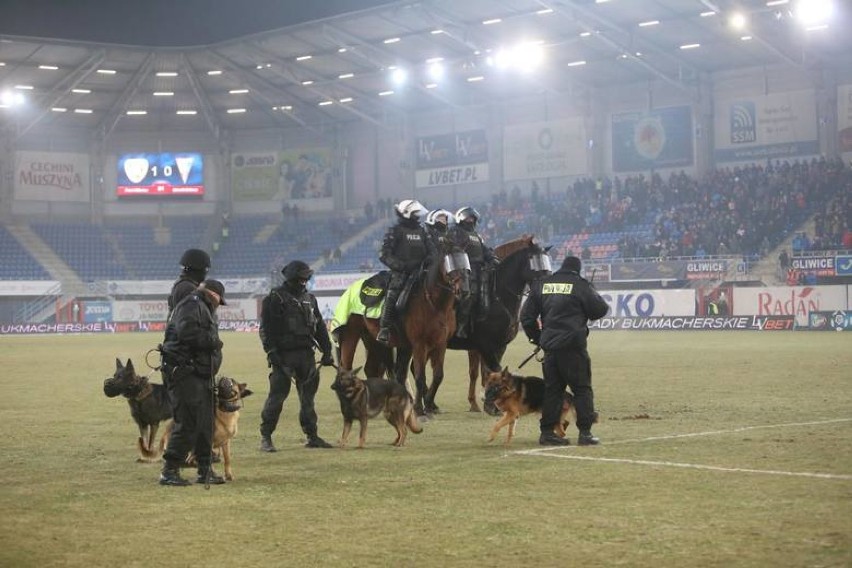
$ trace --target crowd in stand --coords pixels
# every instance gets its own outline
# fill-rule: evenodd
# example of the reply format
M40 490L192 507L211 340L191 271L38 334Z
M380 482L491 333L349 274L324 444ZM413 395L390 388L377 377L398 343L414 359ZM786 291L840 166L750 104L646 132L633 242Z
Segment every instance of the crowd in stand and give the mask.
M484 207L482 233L490 242L502 242L524 231L536 233L545 241L553 236L581 233L623 232L626 228L651 224L653 228L645 238L625 234L619 242L619 256L623 258L646 257L661 258L720 255L762 256L766 254L807 217L817 211L817 234L808 247L839 247L849 237L849 195L852 188L852 172L839 160L814 159L810 161L778 161L739 167L715 169L700 181L682 172L664 178L658 174L579 180L562 192L543 192L534 182L529 199L524 199L517 187L507 194L505 190L493 197L491 203Z

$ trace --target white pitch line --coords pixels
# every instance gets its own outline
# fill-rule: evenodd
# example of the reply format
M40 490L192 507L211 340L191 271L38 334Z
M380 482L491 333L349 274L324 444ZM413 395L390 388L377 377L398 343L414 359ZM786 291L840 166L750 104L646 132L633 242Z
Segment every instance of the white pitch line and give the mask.
M678 434L621 440L617 440L605 444L609 446L631 443L676 439L734 433L752 430L802 426L820 425L852 421L852 418L840 418L830 420L806 422L748 426L733 429L709 431L683 434ZM555 450L566 449L571 449L571 447L558 446L516 451L512 453L524 455L533 455L541 453L549 453Z
M796 472L772 470L761 470L745 468L729 468L705 465L662 461L636 460L619 458L611 458L545 453L527 454L543 457L591 461L618 463L697 469L726 472L752 473L774 475L828 479L852 480L852 475L803 472Z
M745 468L727 468L718 466L662 461L636 460L621 458L612 458L572 455L561 453L554 453L554 450L571 450L573 446L549 447L515 451L513 454L591 461L684 468L716 471L748 473L827 479L852 480L852 475L805 472L796 472L773 470L761 470ZM753 430L800 426L820 425L847 422L852 421L852 418L840 418L830 420L806 422L748 426L726 430L720 430L632 439L610 442L607 446L630 443L684 438L734 433Z

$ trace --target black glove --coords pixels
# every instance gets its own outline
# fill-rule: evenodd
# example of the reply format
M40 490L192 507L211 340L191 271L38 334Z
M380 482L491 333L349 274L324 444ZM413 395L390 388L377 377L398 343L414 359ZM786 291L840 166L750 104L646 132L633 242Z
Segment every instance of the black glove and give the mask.
M334 360L333 356L331 352L323 353L320 363L323 366L335 366Z
M536 345L537 347L540 346L540 331L537 330L535 333L529 335L528 338L530 343Z

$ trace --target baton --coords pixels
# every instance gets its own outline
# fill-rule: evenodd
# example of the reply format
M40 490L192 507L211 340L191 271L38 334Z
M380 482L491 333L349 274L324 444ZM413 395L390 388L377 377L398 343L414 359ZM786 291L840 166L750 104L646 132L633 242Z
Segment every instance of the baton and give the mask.
M518 365L518 369L522 368L522 367L538 354L541 350L542 349L540 345L537 345L533 352L528 356Z

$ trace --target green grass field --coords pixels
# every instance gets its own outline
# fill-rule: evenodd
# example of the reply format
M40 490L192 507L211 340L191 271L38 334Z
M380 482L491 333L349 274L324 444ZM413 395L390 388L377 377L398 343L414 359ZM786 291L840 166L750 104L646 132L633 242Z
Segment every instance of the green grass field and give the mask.
M309 450L302 447L294 388L275 436L278 454L259 453L259 414L267 391L266 366L256 334L224 334L224 373L247 382L257 393L246 401L234 447L236 481L225 486L168 488L157 485L158 465L135 463L136 430L124 399L107 399L102 392L102 380L113 373L115 357L132 358L140 371L144 352L161 340L159 335L0 337L0 423L3 427L0 469L0 566L394 566L851 566L852 552L852 335L831 333L601 332L591 335L596 401L603 421L594 429L606 445L539 450L537 418L521 418L512 448L484 443L494 418L467 412L466 354L452 351L438 403L444 411L402 449L391 448L393 429L380 418L370 423L366 450ZM318 404L321 436L337 440L343 427L329 369L323 369ZM503 359L512 369L530 352L529 344L517 340ZM531 362L523 370L540 376L540 367Z

